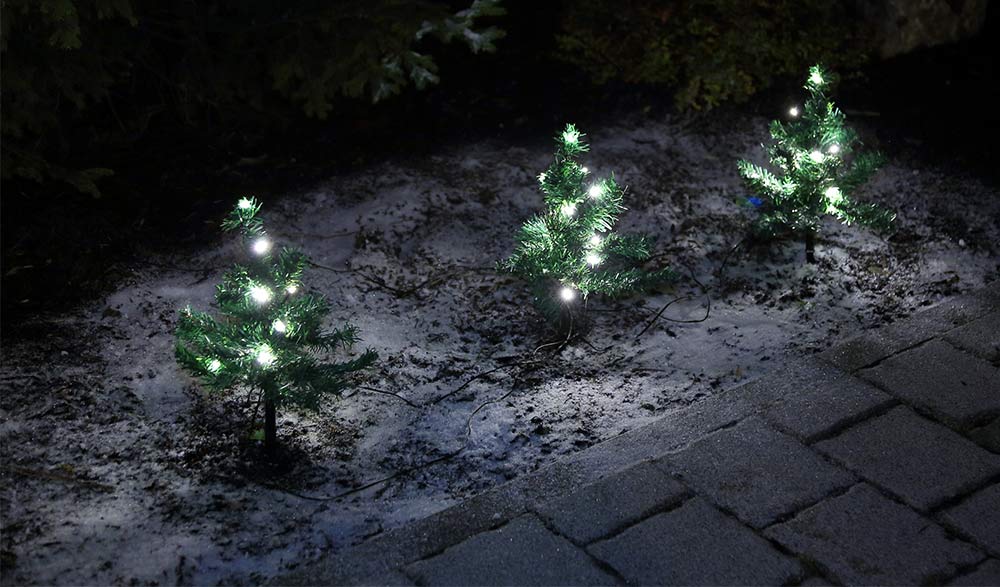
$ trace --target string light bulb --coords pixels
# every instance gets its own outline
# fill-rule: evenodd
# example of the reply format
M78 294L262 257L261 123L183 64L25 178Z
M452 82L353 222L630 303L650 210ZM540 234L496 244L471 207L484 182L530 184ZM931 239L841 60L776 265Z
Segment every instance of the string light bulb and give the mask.
M840 152L840 147L838 144L834 143L835 144L831 144L828 148L828 153L832 154L836 154Z
M576 205L572 203L563 204L560 210L562 214L567 217L573 217L576 213Z
M794 106L789 109L789 115L793 117L798 117L800 113L800 109L796 106Z
M821 151L817 150L813 150L809 155L811 160L816 163L821 163L825 160L825 156Z
M539 174L537 179L540 183L544 183L546 181L547 175L545 172L543 172Z
M265 237L261 237L253 242L252 248L255 254L259 255L263 255L267 253L271 248L271 244L270 240Z
M591 252L585 256L585 260L587 264L593 267L601 263L601 257L595 253Z
M574 289L568 286L563 286L560 290L559 295L562 301L568 302L572 301L575 297L575 293Z
M252 208L252 201L247 198L243 198L238 201L238 208L242 210L247 210Z
M280 319L273 320L272 327L273 331L282 334L286 333L287 329L287 325L284 321Z
M589 241L590 245L595 246L595 247L600 245L602 241L601 237L599 235L595 234L590 237Z
M588 174L589 172L589 171L588 167L584 166L581 167L581 172L584 174Z
M256 360L262 367L267 367L274 363L276 358L271 348L267 344L259 346L257 350Z
M290 295L293 295L298 292L298 288L299 289L297 284L292 283L292 284L287 285L285 288L286 293Z
M594 184L589 188L588 193L590 197L595 199L599 198L603 195L604 191L602 186L598 184Z
M262 305L268 303L272 297L272 293L270 289L262 285L255 285L249 288L249 295L257 304Z
M821 74L817 71L813 71L810 76L809 79L810 82L815 85L820 85L824 83L824 80Z
M208 370L213 373L217 373L222 367L222 362L218 359L212 359L207 366Z

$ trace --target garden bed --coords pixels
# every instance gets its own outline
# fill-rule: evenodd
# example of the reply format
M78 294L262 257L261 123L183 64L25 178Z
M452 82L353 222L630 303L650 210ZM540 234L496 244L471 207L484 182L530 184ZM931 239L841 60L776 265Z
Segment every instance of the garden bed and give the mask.
M734 162L743 156L762 163L767 120L732 116L651 120L636 117L613 127L585 129L593 149L583 160L598 177L610 173L629 188L619 232L644 232L657 238L655 262L672 265L681 277L669 288L616 301L589 298L586 321L568 339L544 327L522 282L493 268L511 250L519 224L542 207L535 176L549 164L554 143L544 137L529 145L511 145L501 140L456 146L340 176L263 209L271 236L301 246L317 265L305 277L306 286L332 299L334 324L349 319L381 359L346 398L329 402L319 414L279 413L279 434L285 446L278 464L265 465L246 425L252 411L243 397L209 398L180 370L173 359L174 323L184 304L207 309L222 272L240 255L239 243L225 237L195 257L155 257L134 268L134 278L104 301L68 315L39 318L19 326L16 342L5 344L2 374L2 557L4 582L78 584L256 582L434 511L778 367L789 357L812 353L861 329L873 328L997 278L1000 202L995 188L952 169L938 169L903 155L884 168L862 194L898 211L898 232L887 240L861 228L828 223L818 243L816 265L806 265L801 242L730 252L751 218Z

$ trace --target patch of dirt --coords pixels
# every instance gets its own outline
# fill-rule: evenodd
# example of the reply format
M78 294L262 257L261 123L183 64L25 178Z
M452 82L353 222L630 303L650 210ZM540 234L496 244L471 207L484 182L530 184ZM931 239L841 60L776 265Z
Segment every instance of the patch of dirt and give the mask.
M40 317L23 325L16 342L3 348L0 408L0 512L4 521L0 560L4 582L54 584L255 584L305 562L418 518L778 367L789 357L820 351L838 339L894 320L998 277L1000 201L995 190L973 178L896 160L877 175L865 194L899 212L899 232L885 240L861 228L828 224L817 246L817 265L805 265L803 245L789 242L729 253L750 218L734 162L742 156L761 161L766 120L730 118L708 122L632 120L591 131L588 165L599 177L611 173L630 186L619 230L657 236L657 261L674 266L683 277L667 289L617 301L588 299L585 327L566 343L542 324L523 284L492 269L510 251L517 226L542 206L534 177L550 162L552 145L471 144L338 177L264 211L270 234L301 246L318 266L306 275L306 285L333 300L332 325L351 320L382 358L358 389L314 414L281 413L278 427L286 452L268 461L250 438L252 409L244 396L207 397L179 370L173 358L173 327L181 306L211 307L214 284L241 252L232 242L190 258L152 258L104 302L72 315ZM659 322L650 321L670 301Z

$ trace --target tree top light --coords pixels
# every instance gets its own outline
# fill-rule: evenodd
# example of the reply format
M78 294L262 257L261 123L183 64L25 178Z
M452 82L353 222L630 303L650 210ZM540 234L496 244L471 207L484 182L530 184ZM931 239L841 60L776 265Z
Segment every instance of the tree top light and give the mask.
M251 200L247 198L243 198L238 201L238 208L242 210L247 210L251 208L253 204Z
M579 131L572 129L566 129L562 135L563 139L566 143L575 144L578 142L580 135Z

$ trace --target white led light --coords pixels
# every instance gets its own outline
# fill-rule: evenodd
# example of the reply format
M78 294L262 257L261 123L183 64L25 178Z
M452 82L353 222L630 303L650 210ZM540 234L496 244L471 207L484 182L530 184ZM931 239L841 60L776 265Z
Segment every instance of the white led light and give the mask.
M835 204L839 203L843 201L843 196L841 190L835 186L831 186L825 190L824 194L826 198L831 204Z
M256 361L262 366L266 367L272 364L276 358L272 350L266 345L261 345L257 351Z
M247 198L243 198L238 201L238 208L244 210L250 209L252 206L252 201Z
M272 324L272 328L275 332L280 333L285 333L287 329L287 326L285 322L279 319L275 319Z
M575 215L576 211L576 205L572 203L566 203L561 208L561 212L564 216L571 217Z
M543 172L538 175L538 180L540 183L544 183L546 179L547 176L545 172Z
M828 153L832 154L836 154L840 152L840 146L837 144L832 144L827 149Z
M598 265L601 261L601 257L595 253L589 253L585 256L585 260L591 267Z
M817 150L813 150L809 155L812 161L816 163L821 163L825 160L825 156L821 151Z
M255 254L260 255L264 255L270 250L271 246L271 242L265 237L260 237L253 243L252 248Z
M572 301L575 297L575 293L574 289L568 286L564 286L559 293L561 299L565 302Z
M595 234L590 237L589 242L592 246L597 246L601 244L602 240L600 236L596 234Z
M211 373L217 373L221 369L222 365L221 361L217 359L213 359L208 365L207 368Z
M821 74L817 71L813 71L809 79L810 82L815 85L820 85L824 83L824 80Z
M257 303L261 305L265 304L271 300L272 296L271 290L265 286L259 285L254 285L249 290L250 297Z
M588 167L584 166L581 168L582 173L587 174L589 173L589 171Z
M799 108L796 106L794 106L789 109L789 114L790 116L795 117L799 116L800 112Z
M589 188L588 193L591 198L599 198L603 195L604 191L602 186L598 184L594 184Z
M580 133L575 130L567 130L562 133L563 140L567 143L574 144L578 142L579 137Z
M287 294L292 295L296 293L297 293L298 289L299 289L297 285L293 283L286 286L285 290Z

